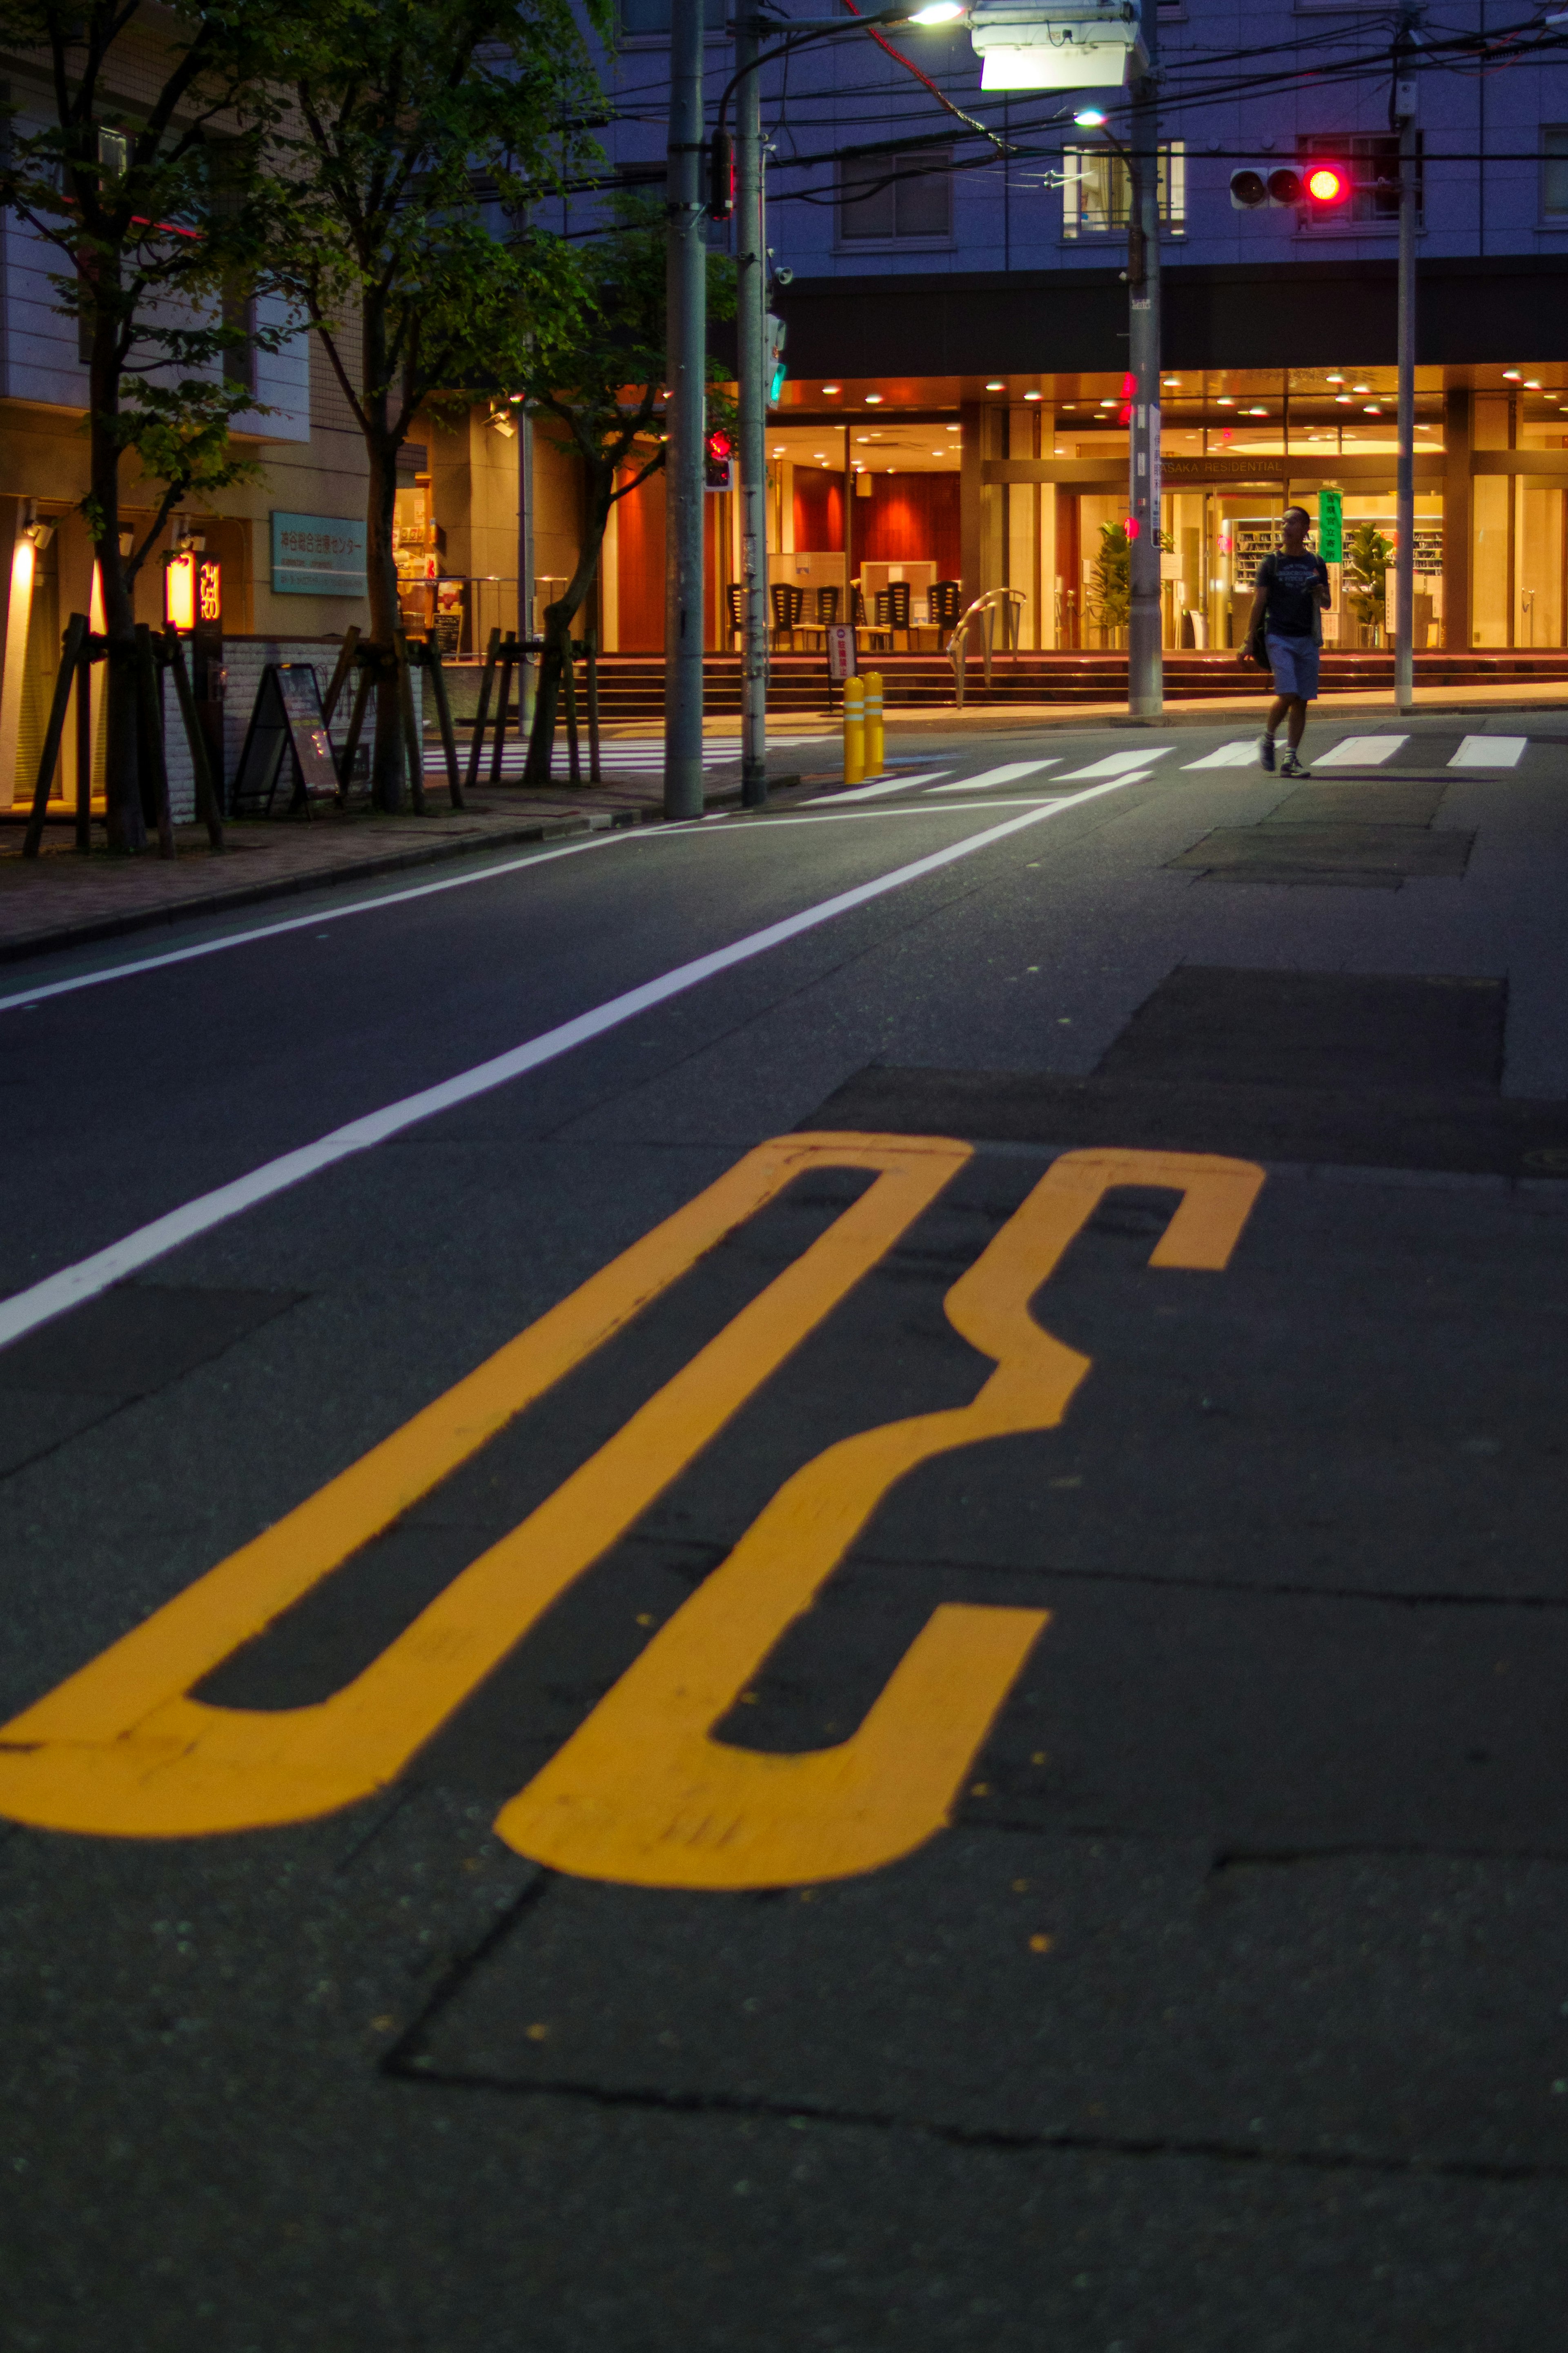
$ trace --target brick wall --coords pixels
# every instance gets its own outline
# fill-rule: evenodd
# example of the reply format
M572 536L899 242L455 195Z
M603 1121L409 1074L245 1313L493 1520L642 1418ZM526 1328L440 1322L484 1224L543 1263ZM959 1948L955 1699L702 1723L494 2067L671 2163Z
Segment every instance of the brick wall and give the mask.
M237 773L246 734L266 666L277 663L307 663L315 670L323 701L338 659L341 639L295 638L248 636L225 638L224 776L230 786ZM165 719L172 804L177 819L183 815L175 786L176 756L183 764L185 816L194 811L194 788L177 711L171 703ZM335 744L345 742L352 704L352 690L344 690L330 728ZM416 721L423 731L423 672L416 669L412 676Z

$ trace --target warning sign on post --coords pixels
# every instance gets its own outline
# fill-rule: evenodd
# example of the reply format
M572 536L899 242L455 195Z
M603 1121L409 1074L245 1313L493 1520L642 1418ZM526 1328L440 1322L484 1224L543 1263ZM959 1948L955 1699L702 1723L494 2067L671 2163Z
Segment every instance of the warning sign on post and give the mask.
M848 624L829 624L825 631L829 681L840 684L857 675L857 649L855 629Z

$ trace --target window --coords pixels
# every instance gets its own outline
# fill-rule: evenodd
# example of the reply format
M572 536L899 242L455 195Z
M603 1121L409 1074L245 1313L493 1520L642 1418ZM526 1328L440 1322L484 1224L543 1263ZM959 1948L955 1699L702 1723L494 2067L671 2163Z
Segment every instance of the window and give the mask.
M1069 148L1064 151L1063 236L1070 240L1088 235L1126 232L1131 205L1131 179L1125 161L1112 150L1098 145L1093 148ZM1175 235L1184 234L1184 143L1176 141L1160 147L1158 162L1158 197L1161 223Z
M952 153L948 148L924 148L914 152L848 159L840 165L839 232L843 241L946 240L952 237Z
M1543 125L1542 129L1542 214L1548 218L1568 216L1568 125Z
M1399 138L1395 135L1360 134L1350 136L1325 134L1304 138L1299 145L1301 157L1321 156L1351 165L1355 188L1348 202L1320 216L1303 206L1299 217L1304 229L1330 232L1348 225L1398 226ZM1421 158L1422 133L1417 132L1417 224L1423 220L1423 165Z
M671 0L619 0L617 14L622 38L655 38L668 41L671 28ZM704 0L705 33L710 37L721 37L726 29L726 0Z

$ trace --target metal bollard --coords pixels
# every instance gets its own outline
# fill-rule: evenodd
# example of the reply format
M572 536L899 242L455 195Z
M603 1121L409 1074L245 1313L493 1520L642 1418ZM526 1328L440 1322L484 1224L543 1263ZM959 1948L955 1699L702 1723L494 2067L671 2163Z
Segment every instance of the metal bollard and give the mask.
M883 773L885 749L883 711L883 681L880 673L871 672L865 675L865 761L868 776L878 777Z
M859 784L866 775L865 690L858 678L847 681L844 686L844 779L846 784Z

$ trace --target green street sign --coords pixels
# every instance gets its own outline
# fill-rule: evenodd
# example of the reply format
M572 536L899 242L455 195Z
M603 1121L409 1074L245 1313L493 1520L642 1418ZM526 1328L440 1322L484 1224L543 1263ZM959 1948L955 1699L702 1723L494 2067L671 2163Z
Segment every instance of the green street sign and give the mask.
M1325 563L1342 562L1343 545L1342 495L1340 490L1324 488L1319 491L1319 554Z

